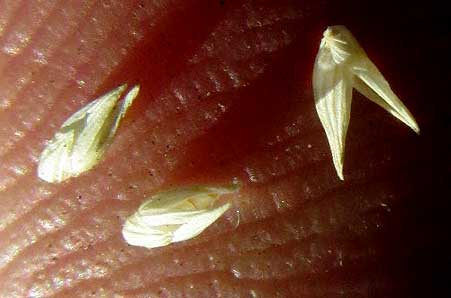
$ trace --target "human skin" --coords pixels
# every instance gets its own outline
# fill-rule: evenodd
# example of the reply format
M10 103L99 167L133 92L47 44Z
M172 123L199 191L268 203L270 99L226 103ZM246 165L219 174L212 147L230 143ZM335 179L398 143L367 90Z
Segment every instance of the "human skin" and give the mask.
M446 280L436 266L443 258L445 246L438 244L446 236L439 228L446 223L445 179L449 142L441 138L447 131L445 116L450 107L443 89L450 77L442 63L431 63L431 55L450 52L449 37L443 35L436 17L418 6L406 11L403 4L312 1L91 1L2 1L0 9L0 297L382 297L427 297L440 290ZM344 183L336 176L325 135L315 111L311 87L311 75L316 51L326 25L343 24L351 30L417 120L422 131L419 136L371 102L355 93L347 140ZM68 116L99 95L123 83L140 84L142 91L123 121L111 146L100 164L87 173L59 184L47 184L36 176L37 160L46 142ZM232 202L234 207L196 239L156 249L127 246L121 235L121 226L145 198L157 191L180 185L229 183L236 177L244 184L239 194L221 198Z

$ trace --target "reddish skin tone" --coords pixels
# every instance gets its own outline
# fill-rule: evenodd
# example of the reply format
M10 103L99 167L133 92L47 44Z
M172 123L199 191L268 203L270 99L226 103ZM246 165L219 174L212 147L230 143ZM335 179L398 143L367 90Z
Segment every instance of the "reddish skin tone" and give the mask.
M376 7L360 7L359 3L317 4L282 1L243 2L165 1L160 8L150 2L114 1L107 6L88 0L82 8L76 0L57 3L8 1L0 3L0 185L0 297L252 297L409 297L439 291L446 273L434 268L444 247L434 244L443 236L434 225L443 224L445 172L435 158L447 155L447 145L436 140L446 132L441 118L449 106L441 90L430 86L445 86L447 75L435 76L439 67L429 64L428 52L448 53L450 40L440 35L439 27L420 17L422 8L398 20L402 8L395 7L380 20ZM355 94L346 151L345 183L336 177L325 136L314 110L310 79L315 53L326 24L343 24L349 27L418 120L422 133L419 137L375 105ZM64 119L97 96L124 82L141 84L142 91L122 123L116 139L102 162L92 171L61 184L50 185L36 178L36 157ZM240 194L226 197L234 203L232 210L200 236L190 241L152 250L128 246L121 237L121 225L147 195L172 186L196 183L229 183L234 176L244 183ZM424 30L410 30L412 22Z

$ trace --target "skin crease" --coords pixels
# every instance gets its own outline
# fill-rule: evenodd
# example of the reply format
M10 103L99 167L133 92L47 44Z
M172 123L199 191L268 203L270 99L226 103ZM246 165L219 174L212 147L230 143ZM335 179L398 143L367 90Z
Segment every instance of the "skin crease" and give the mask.
M0 1L0 203L0 298L25 297L430 297L447 291L448 266L439 265L449 260L449 247L445 243L448 205L445 178L449 177L449 141L442 137L448 133L449 106L446 89L450 77L445 58L451 50L444 9L379 2L375 3L314 1L188 1L127 1L102 2L54 1ZM421 133L419 137L374 104L355 93L347 141L344 183L336 178L325 136L314 109L310 80L314 58L325 26L342 23L350 29L420 124ZM36 178L37 158L45 143L68 116L89 101L122 83L140 83L143 89L120 126L115 141L101 163L92 171L62 184L50 185ZM244 183L240 194L225 197L233 202L233 208L203 234L193 240L153 250L128 246L120 236L121 225L148 195L168 187L197 183L229 183L234 176Z

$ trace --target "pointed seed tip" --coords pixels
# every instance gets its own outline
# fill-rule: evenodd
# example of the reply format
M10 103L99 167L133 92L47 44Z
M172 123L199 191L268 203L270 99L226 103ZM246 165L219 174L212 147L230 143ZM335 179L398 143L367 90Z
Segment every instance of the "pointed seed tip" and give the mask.
M413 116L411 116L407 119L402 119L404 124L406 125L410 128L418 135L420 135L420 130L419 126Z
M340 180L344 180L343 169L344 160L344 156L343 155L342 160L334 160L333 158L333 163L338 177L339 177Z
M109 95L115 96L116 95L120 97L118 98L120 98L126 89L127 88L127 84L122 84L111 91L110 90Z
M417 135L420 135L420 128L418 124L414 121L414 124L412 128Z

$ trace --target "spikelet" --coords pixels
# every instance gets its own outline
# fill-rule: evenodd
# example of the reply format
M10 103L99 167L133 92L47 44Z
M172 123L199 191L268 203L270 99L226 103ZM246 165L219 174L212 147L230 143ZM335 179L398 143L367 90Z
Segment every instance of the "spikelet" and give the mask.
M132 103L139 93L139 85L133 87L125 96L123 100L118 101L128 86L124 84L116 88L85 106L67 119L49 142L41 154L38 167L38 177L48 182L55 183L61 182L71 177L75 177L92 168L100 161L107 147L112 141L121 120Z
M350 119L352 96L353 87L372 101L379 105L408 126L417 133L420 131L416 121L408 110L392 90L383 76L369 58L348 29L343 26L331 26L324 33L316 59L312 78L316 109L328 139L333 161L338 177L343 180L343 169L346 135Z
M127 219L123 227L122 234L127 243L131 245L149 248L164 246L172 243L190 239L198 235L220 217L230 208L231 204L227 202L215 208L214 203L221 195L235 192L240 188L236 183L226 187L214 186L195 186L180 188L159 193L152 196L142 204L136 212Z

